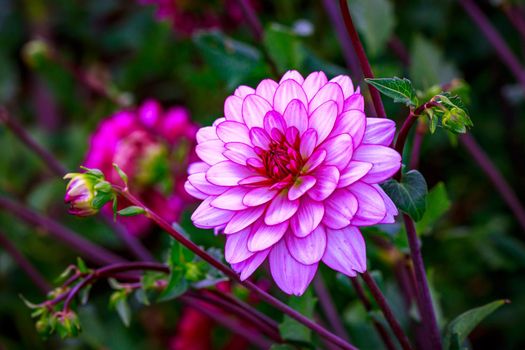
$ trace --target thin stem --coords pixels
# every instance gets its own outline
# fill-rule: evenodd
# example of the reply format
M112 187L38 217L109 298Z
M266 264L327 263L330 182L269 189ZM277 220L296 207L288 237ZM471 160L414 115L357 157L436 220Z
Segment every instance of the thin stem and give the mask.
M32 264L25 257L7 237L1 230L0 232L0 244L4 249L12 258L26 274L37 287L45 294L51 289L50 286L46 280Z
M491 181L500 194L512 211L524 231L525 231L525 209L514 192L505 179L491 160L475 140L473 136L469 134L465 134L459 138L462 144L478 164Z
M336 334L347 341L349 341L349 338L338 312L335 307L332 297L327 289L324 281L321 274L318 273L313 282L314 288L319 299L320 304L327 319L330 325Z
M466 12L480 29L495 50L500 59L512 73L525 91L525 71L519 61L507 45L502 37L492 25L488 19L483 13L477 4L471 0L459 0L459 2Z
M409 168L412 169L417 169L419 165L420 153L422 144L425 134L426 130L426 126L422 123L420 121L416 127L416 131L414 136L412 148L412 152L410 157L410 161Z
M374 319L371 320L376 330L380 336L383 342L388 350L395 350L396 347L390 338L388 333L381 323ZM368 312L372 311L372 306L368 298L364 292L360 284L356 278L350 278L353 287L358 297L362 303L366 311Z
M256 294L263 300L277 309L300 322L324 338L344 349L357 349L342 339L317 324L260 288L255 284L249 281L241 281L237 273L216 259L176 230L176 229L161 217L145 206L142 202L125 190L118 186L114 186L115 191L131 203L143 208L146 212L146 216L152 220L163 229L171 236L183 245L212 266L216 268L232 280L237 282Z
M0 195L0 207L25 222L43 228L51 235L74 250L87 259L98 264L108 264L125 261L123 258L85 239L73 231L57 222L27 208L16 201Z
M407 337L404 333L400 325L396 319L386 299L382 293L380 289L376 283L366 270L361 276L367 285L371 293L382 311L384 316L391 328L399 342L401 346L404 350L411 350L412 348L409 341Z
M250 342L254 345L262 349L267 349L271 347L272 343L265 338L260 336L260 333L247 327L246 326L231 318L221 314L213 312L208 307L216 305L212 304L208 304L209 306L202 305L203 301L188 295L184 295L180 297L183 302L197 310L204 315L214 320L221 325Z
M348 7L347 0L339 0L340 7L346 27L352 43L352 45L358 58L365 78L373 78L374 76L369 62L352 20L350 12ZM386 117L386 113L378 90L370 85L369 88L370 94L378 117Z
M433 305L429 286L427 280L425 268L422 256L420 242L417 235L414 223L408 215L403 214L403 217L407 233L408 240L414 266L414 272L417 284L416 292L418 296L419 303L418 303L422 319L426 322L430 335L430 343L433 349L439 350L442 348L441 339Z
M0 106L0 122L3 122L13 133L20 140L32 151L42 159L42 160L56 176L63 177L68 171L66 167L50 152L40 145L32 137L14 118L10 117L6 109ZM147 250L140 242L140 241L126 232L121 225L102 215L101 216L103 221L115 232L117 236L124 244L134 256L141 260L152 261L156 260Z

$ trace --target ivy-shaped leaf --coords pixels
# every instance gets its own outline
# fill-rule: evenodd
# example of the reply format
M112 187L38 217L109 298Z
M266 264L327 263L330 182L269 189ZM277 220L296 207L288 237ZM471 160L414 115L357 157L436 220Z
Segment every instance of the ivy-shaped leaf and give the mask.
M374 87L381 93L393 99L394 103L402 103L408 106L415 107L418 105L418 100L414 89L409 79L403 78L393 77L395 78L385 78L365 79L366 82Z
M311 330L294 319L288 316L284 316L283 322L279 326L280 333L283 339L307 345L311 342ZM289 299L288 305L308 318L312 318L317 299L313 295L313 294L309 288L301 297L291 296Z
M384 190L389 196L399 209L407 214L416 221L420 221L426 211L426 196L428 191L426 182L422 174L415 169L403 174L401 182L392 179L381 185Z

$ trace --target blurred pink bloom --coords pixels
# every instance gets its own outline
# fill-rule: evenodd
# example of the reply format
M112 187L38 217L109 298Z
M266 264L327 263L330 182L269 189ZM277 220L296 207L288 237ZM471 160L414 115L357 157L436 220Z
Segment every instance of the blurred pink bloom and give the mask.
M91 138L90 147L84 165L89 168L101 169L108 181L122 185L122 181L111 164L117 163L129 178L129 185L144 203L168 221L177 221L185 203L192 201L184 190L185 169L191 160L197 126L191 122L188 111L181 107L175 107L164 111L158 102L149 99L136 110L120 111L102 121ZM150 228L149 220L140 216L118 218L132 235L140 235ZM108 214L112 212L109 204L104 209Z
M199 29L222 28L230 28L235 27L243 20L243 13L236 0L216 0L212 1L184 0L139 0L139 3L146 5L157 5L156 15L159 20L166 20L170 21L175 31L185 35L191 35L194 31Z
M288 71L278 83L269 79L263 80L255 89L242 85L225 101L224 115L211 126L198 130L196 152L202 161L190 165L186 190L195 197L204 200L192 215L193 222L197 227L220 229L226 236L225 257L244 281L268 257L272 276L279 287L288 294L302 295L314 276L320 260L335 270L350 276L366 270L366 252L365 243L358 227L384 223L393 223L398 210L378 184L390 178L400 168L401 156L390 146L395 132L395 123L389 119L365 118L363 97L348 76L338 76L329 81L323 72L314 72L305 79L296 71Z

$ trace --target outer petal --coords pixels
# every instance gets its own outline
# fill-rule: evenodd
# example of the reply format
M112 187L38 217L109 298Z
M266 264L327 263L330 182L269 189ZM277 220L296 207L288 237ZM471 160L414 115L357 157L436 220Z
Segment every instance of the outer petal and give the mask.
M207 171L210 167L211 166L204 162L193 162L195 163L191 163L188 167L188 174L191 175L197 173L202 173Z
M344 134L344 133L348 134L352 137L354 148L356 148L361 144L366 128L366 123L367 119L363 111L359 110L351 110L343 113L337 118L335 125L332 132L332 135Z
M304 82L304 78L302 76L298 71L294 70L289 70L283 75L280 81L281 84L287 80L291 79L295 81L300 84L301 84Z
M266 203L274 198L278 194L278 190L274 189L270 189L269 185L264 187L258 187L251 190L245 195L243 199L243 203L248 206L257 206Z
M297 211L299 207L299 200L294 200L292 201L288 199L288 195L286 190L284 190L274 198L270 204L266 213L265 220L266 225L275 225L283 222L291 218Z
M263 213L266 207L267 206L260 206L258 207L251 207L247 209L235 212L234 216L233 216L224 229L224 233L227 234L235 233L240 231L254 223Z
M395 218L393 217L398 215L398 211L397 208L390 198L383 190L379 185L373 185L373 186L381 196L383 199L385 203L386 210L386 214L382 221L379 222L381 223L386 224L395 223Z
M239 181L250 176L257 175L247 167L238 164L227 160L216 164L211 167L206 174L206 177L209 182L216 185L225 186L233 186L237 185Z
M235 212L227 210L219 209L215 208L210 205L211 201L216 197L209 197L208 199L204 200L194 212L191 218L195 226L202 228L212 228L226 224L233 216Z
M324 163L327 165L332 165L336 166L340 171L346 168L352 158L353 152L353 142L351 137L347 134L341 134L327 140L321 147L327 151L327 155Z
M224 145L227 150L222 153L225 157L234 162L242 165L246 165L246 161L251 158L258 158L257 154L254 152L253 147L248 145L244 143L236 142L229 142Z
M355 196L347 190L338 190L325 201L325 215L323 219L323 224L332 229L341 229L350 225L351 221L358 209L358 202Z
M266 113L270 111L272 108L269 102L263 98L255 94L253 94L246 97L243 102L242 109L242 113L243 119L248 128L257 127L263 127L263 123Z
M348 190L352 192L357 199L358 203L358 209L351 222L355 226L367 226L376 224L383 220L386 214L386 208L385 203L380 193L372 186L360 181L348 187Z
M195 149L195 150L200 159L209 164L213 165L223 161L227 160L222 153L225 151L224 145L223 141L219 140L211 140L198 144Z
M188 176L188 181L198 190L209 195L219 195L225 192L229 188L222 186L218 186L209 182L206 178L205 173L196 173Z
M206 127L203 127L198 130L196 134L196 139L198 143L202 143L208 141L214 140L218 140L218 137L216 133L216 127L210 126Z
M344 107L343 110L345 111L354 110L358 110L363 111L364 109L364 99L362 95L358 92L356 92L356 93L347 98L344 103Z
M385 146L390 146L394 138L395 133L396 125L394 121L386 118L367 118L366 129L362 143L365 144L377 144Z
M337 104L332 101L328 101L315 109L310 116L309 121L309 128L313 128L317 133L318 138L317 143L318 145L322 143L331 133L335 123L338 113L337 108Z
M240 273L240 279L243 281L252 275L251 274L262 264L268 255L270 251L270 249L263 251L255 254L246 260L236 264L232 264L232 268L238 273Z
M242 113L243 99L237 96L232 95L228 97L225 101L224 108L224 115L227 120L230 120L239 122L243 122Z
M320 201L324 200L333 193L337 186L339 179L340 174L335 166L323 166L316 170L312 175L316 177L317 181L314 187L307 192L310 197L315 200Z
M306 175L305 176L301 176L297 178L297 179L294 183L290 188L288 195L289 200L295 200L299 198L311 188L315 185L316 181L316 178L312 176Z
M362 178L373 168L371 163L355 161L351 161L345 170L341 174L338 185L338 188L346 187L354 183Z
M224 253L226 261L231 264L238 263L247 259L253 255L254 253L248 250L247 246L248 238L252 228L247 228L235 234L231 234L226 236L226 240Z
M219 124L216 129L217 136L225 143L234 142L239 142L250 145L249 131L245 124L237 122L231 121L226 121Z
M221 209L233 210L235 211L242 210L247 208L247 206L243 204L243 199L245 195L249 190L249 189L241 187L232 187L217 197L210 203L213 207Z
M276 91L273 102L273 106L276 111L283 114L286 109L288 105L292 100L297 99L301 101L306 107L307 103L307 98L305 93L300 84L294 80L288 79L290 80L283 81L279 86Z
M374 164L372 168L361 180L368 183L379 183L393 176L399 169L401 165L401 157L399 153L393 149L385 146L377 145L362 145L354 151L353 160L366 162Z
M287 248L285 242L282 240L272 248L269 257L270 268L272 276L279 287L287 294L302 295L315 275L318 264L306 265L300 263L292 257Z
M308 127L308 117L306 108L304 104L298 99L294 99L289 103L284 112L283 116L286 123L288 127L296 127L301 136Z
M323 71L314 72L309 75L304 81L302 85L303 89L305 92L309 101L313 98L318 91L327 83L327 78Z
M366 249L365 242L358 228L350 226L342 230L327 230L327 246L324 255L322 259L324 263L333 269L351 277L355 277L358 272L361 273L366 271Z
M269 226L265 224L261 221L258 225L254 226L248 239L247 246L250 251L255 252L261 251L266 249L272 246L280 240L281 240L287 230L289 225L287 221L273 226Z
M336 83L326 83L317 93L309 103L309 112L311 113L319 107L328 101L334 101L337 106L337 113L341 113L343 109L344 101L344 96L340 86Z
M239 97L242 98L246 97L247 95L254 94L255 92L255 90L249 86L241 85L234 91L234 95Z
M352 81L349 76L343 75L338 75L330 80L330 82L333 82L338 84L341 88L343 92L344 98L345 100L351 96L354 92L354 87Z
M298 237L304 237L310 234L314 230L318 227L325 213L325 209L322 202L315 201L306 196L301 199L301 203L299 208L295 216L293 216L290 222L292 232Z
M207 198L209 195L202 192L198 190L188 181L187 180L184 184L184 187L187 193L196 198L199 199L203 200Z
M256 89L255 93L260 96L267 100L270 103L272 103L275 92L278 86L278 83L270 79L263 79L259 84Z
M319 226L309 235L303 238L299 238L290 232L286 234L285 241L290 254L299 262L306 265L310 265L319 262L325 253L326 243L326 234L323 226Z

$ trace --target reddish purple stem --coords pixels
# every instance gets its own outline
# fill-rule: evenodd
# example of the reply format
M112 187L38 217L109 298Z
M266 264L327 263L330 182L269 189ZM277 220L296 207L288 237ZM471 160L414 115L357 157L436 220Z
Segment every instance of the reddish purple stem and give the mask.
M327 289L321 274L318 273L313 282L315 290L321 306L326 317L330 325L337 335L346 340L349 341L348 335L345 329L343 324L329 291Z

